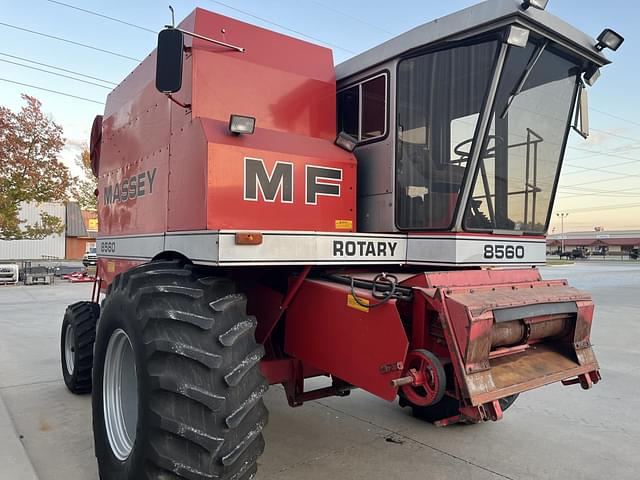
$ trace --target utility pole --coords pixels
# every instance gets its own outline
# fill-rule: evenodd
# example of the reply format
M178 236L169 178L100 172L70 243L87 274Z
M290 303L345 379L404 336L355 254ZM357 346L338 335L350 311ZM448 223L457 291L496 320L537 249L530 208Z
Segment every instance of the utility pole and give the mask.
M556 214L557 216L561 218L561 251L563 254L565 250L564 245L564 218L570 214L567 212L561 212Z

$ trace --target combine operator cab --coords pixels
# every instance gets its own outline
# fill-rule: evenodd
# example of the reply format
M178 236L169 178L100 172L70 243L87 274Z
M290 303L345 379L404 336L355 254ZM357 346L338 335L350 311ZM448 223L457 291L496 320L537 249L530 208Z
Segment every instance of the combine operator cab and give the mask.
M413 30L338 66L338 130L357 138L359 212L359 228L368 231L459 231L516 235L545 235L574 108L578 104L579 132L588 135L585 82L592 84L600 67L608 62L590 40L564 23L532 7L524 9L511 0L482 4Z

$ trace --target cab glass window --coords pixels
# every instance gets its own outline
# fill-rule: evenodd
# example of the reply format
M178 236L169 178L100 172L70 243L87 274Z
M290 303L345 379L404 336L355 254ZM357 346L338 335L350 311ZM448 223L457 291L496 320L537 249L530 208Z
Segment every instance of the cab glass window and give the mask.
M487 94L497 55L498 41L487 41L482 43L457 47L405 59L400 62L398 71L396 177L396 224L401 229L448 229L452 222L462 184L468 164L469 156L476 138L476 129Z
M357 85L338 93L337 99L337 128L338 132L344 132L352 136L357 139L359 134L359 85Z
M361 84L362 112L362 117L361 140L371 139L385 135L386 111L386 76L379 76Z
M337 96L337 128L338 132L342 131L354 137L360 142L385 137L387 128L387 74L381 74L339 92Z
M541 234L546 231L554 191L570 120L577 84L577 76L580 70L576 64L551 50L530 42L526 48L510 48L502 79L497 93L495 110L486 144L483 149L475 180L472 196L469 200L464 220L464 229L484 231L515 231L524 233ZM539 54L538 60L531 69L519 93L512 97L527 66Z

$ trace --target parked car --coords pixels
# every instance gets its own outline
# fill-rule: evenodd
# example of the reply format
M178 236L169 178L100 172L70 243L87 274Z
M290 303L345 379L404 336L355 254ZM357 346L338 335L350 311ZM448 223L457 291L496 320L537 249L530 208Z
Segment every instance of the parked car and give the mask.
M0 285L5 284L17 284L19 279L19 269L17 264L0 264Z
M570 251L560 253L560 257L561 259L565 257L572 260L579 259L588 259L590 252L584 248L580 247L574 249Z
M96 247L94 246L89 248L89 249L85 254L83 258L82 263L85 267L91 266L95 266L97 263L97 258Z

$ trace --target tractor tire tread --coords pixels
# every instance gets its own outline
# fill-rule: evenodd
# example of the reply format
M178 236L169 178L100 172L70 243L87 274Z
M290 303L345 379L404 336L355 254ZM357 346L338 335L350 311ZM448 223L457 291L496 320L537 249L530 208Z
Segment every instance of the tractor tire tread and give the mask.
M145 342L149 358L155 354L172 354L179 355L197 362L211 369L221 367L223 359L221 355L212 353L205 350L185 343L181 341L175 341L159 338L151 340Z
M262 431L269 418L263 399L268 384L259 370L259 363L264 354L264 347L256 343L253 333L256 327L255 318L246 314L246 296L236 292L233 281L213 275L211 268L193 265L183 261L158 261L136 267L116 276L101 309L109 313L118 302L129 302L133 310L145 361L139 368L144 379L140 397L149 427L138 447L144 458L137 471L141 479L169 478L195 480L245 480L255 473L257 459L264 449Z
M68 306L65 312L61 332L61 362L64 382L70 392L77 394L91 393L92 387L93 348L95 340L96 325L100 314L100 307L97 303L88 301L80 301ZM65 338L67 325L72 325L74 334L74 369L72 373L67 370L65 354Z

